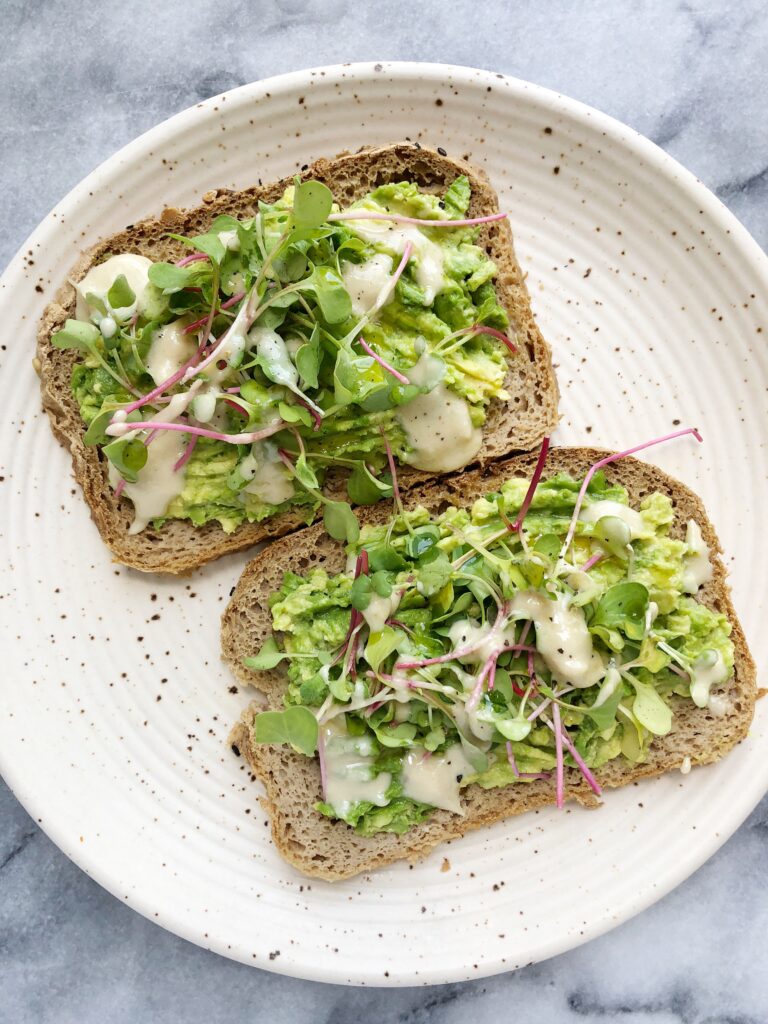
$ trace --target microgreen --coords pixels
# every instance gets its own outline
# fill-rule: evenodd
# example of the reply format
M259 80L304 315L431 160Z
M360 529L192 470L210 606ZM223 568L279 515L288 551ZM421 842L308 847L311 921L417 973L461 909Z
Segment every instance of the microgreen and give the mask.
M138 474L147 462L148 452L146 446L137 439L120 438L103 446L103 452L124 480L130 483L135 483L138 479Z
M107 300L112 310L116 310L131 306L136 300L135 294L130 287L125 276L121 273L115 279L107 293Z
M253 738L256 743L281 744L287 743L297 751L311 757L317 749L318 737L318 724L316 718L306 707L300 705L288 708L284 711L267 711L256 715L253 724Z
M684 436L692 434L700 444L704 440L696 428L686 428L656 438L620 452L609 455L592 465L586 473L577 497L572 518L560 554L560 559L565 558L574 535L583 500L593 476L605 466L653 446Z
M360 505L367 505L374 504L383 498L391 496L393 492L392 483L374 476L364 461L356 462L347 482L347 490L350 500L354 503Z

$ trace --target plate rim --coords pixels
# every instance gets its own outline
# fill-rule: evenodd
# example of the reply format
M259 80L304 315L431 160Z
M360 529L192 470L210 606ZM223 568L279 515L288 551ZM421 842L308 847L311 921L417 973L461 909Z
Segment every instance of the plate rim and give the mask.
M768 256L742 223L700 179L647 137L615 117L552 89L516 77L466 65L433 62L375 60L308 67L256 80L190 105L142 133L102 161L56 203L14 253L0 277L0 288L12 292L15 277L21 279L24 252L58 230L53 214L79 202L87 193L103 187L102 179L123 162L133 160L147 147L165 142L169 133L177 134L196 117L204 116L222 97L234 102L262 98L264 93L290 93L322 73L325 82L337 80L342 83L388 75L399 79L439 81L450 75L468 88L504 80L510 98L527 94L554 112L602 130L616 145L636 152L654 169L698 201L703 212L729 233L731 242L752 261L756 277L763 277L768 287ZM88 844L72 847L62 822L39 820L35 786L25 787L23 773L15 771L15 760L0 749L0 771L11 791L33 820L68 858L118 900L170 932L213 952L284 976L335 984L386 987L445 984L467 980L460 968L450 971L425 967L416 975L401 972L382 980L381 976L326 966L316 971L306 959L292 959L290 953L268 964L248 962L226 947L225 941L207 943L184 919L166 915L159 922L147 898L138 890L126 896L120 892L120 881L109 869L109 864L90 854ZM535 963L575 948L607 932L647 909L697 871L737 830L768 790L768 762L762 778L732 807L727 823L712 837L700 840L689 859L666 872L662 883L624 904L619 915L606 914L586 926L579 936L557 936L539 944ZM484 961L472 978L481 978L511 971L500 955ZM40 309L48 298L40 296Z

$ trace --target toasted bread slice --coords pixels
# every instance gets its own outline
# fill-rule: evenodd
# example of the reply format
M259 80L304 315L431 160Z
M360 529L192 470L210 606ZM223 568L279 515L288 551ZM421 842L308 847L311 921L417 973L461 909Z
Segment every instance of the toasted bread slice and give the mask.
M169 520L158 531L150 525L140 534L128 535L134 508L129 498L116 498L108 482L107 461L96 448L83 445L84 427L69 382L77 353L55 349L50 338L75 311L75 288L67 282L46 309L38 333L37 353L43 403L56 437L71 453L74 472L102 537L118 561L142 571L184 573L218 557L291 532L305 523L300 513L290 511L257 523L245 523L228 535L215 521L198 528L188 520ZM557 424L558 391L549 350L533 318L523 275L516 259L509 223L505 220L482 226L478 240L498 266L497 293L517 336L518 351L511 359L505 385L509 400L492 402L484 429L484 443L477 460L483 463L513 450L530 450ZM418 145L401 143L343 154L331 160L321 159L305 168L300 176L324 181L342 206L347 206L384 182L411 179L427 190L442 191L461 173L469 177L472 193L469 217L488 215L498 210L498 197L482 171ZM202 205L192 210L165 209L158 218L142 221L105 240L83 255L68 277L78 282L92 266L117 253L135 252L154 260L175 261L188 252L180 243L167 237L167 232L189 235L205 232L213 219L224 213L239 217L253 216L259 201L275 202L290 182L290 178L238 192L217 189L204 195ZM402 473L403 487L428 478L426 474L405 468ZM340 490L340 480L329 480L329 492Z
M256 707L250 706L232 732L231 741L266 788L265 805L270 814L274 841L285 859L305 874L333 881L375 869L400 859L417 860L438 844L495 821L555 802L555 780L540 780L488 791L472 784L462 791L463 817L441 809L401 837L387 832L364 838L342 823L335 823L312 809L321 796L318 762L285 748L252 744L250 727ZM610 481L626 486L632 504L656 490L671 496L677 514L672 534L682 539L688 519L695 519L711 552L713 579L698 592L698 600L726 615L732 626L736 670L724 694L728 711L722 718L677 697L673 729L666 737L654 739L647 762L635 766L616 759L595 773L602 787L617 787L680 767L687 757L693 766L718 761L748 733L756 697L755 667L731 600L717 537L699 498L691 490L651 465L627 458L605 469ZM280 587L285 571L303 574L316 565L336 574L345 568L345 552L318 527L311 527L274 545L250 562L237 585L222 622L223 657L241 683L257 687L272 707L281 707L287 679L281 668L257 673L244 667L242 659L258 650L272 631L268 595ZM498 488L506 478L531 475L536 456L529 454L497 461L486 468L427 484L410 492L406 501L439 512L449 504L465 505ZM606 452L585 448L551 449L545 472L566 471L579 478ZM566 768L566 796L590 807L599 802L578 770ZM366 521L384 521L391 512L385 505L364 511Z

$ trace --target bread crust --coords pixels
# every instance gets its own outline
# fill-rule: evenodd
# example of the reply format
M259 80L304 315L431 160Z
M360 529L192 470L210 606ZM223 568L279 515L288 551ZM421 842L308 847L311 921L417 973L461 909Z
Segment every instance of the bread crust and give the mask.
M216 558L286 534L305 525L300 511L289 511L258 523L244 523L228 534L214 521L198 528L188 520L169 520L158 530L149 525L141 534L131 535L127 532L133 520L133 503L126 497L116 498L109 484L107 460L97 448L83 445L85 429L69 382L78 353L53 348L50 337L74 314L76 294L71 281L79 281L90 268L114 253L135 252L155 260L175 261L187 252L182 245L166 236L169 231L188 235L204 232L215 217L224 213L244 218L256 213L259 201L277 201L292 178L236 192L223 189L207 192L200 206L189 210L165 209L160 216L133 224L84 253L45 311L37 333L37 366L40 377L43 405L57 439L69 450L75 475L100 534L118 562L146 572L185 573ZM497 293L518 337L518 352L511 357L505 385L510 400L491 402L484 431L484 443L477 460L482 464L511 450L530 450L557 425L558 390L549 348L534 321L522 272L516 259L509 222L505 220L481 226L478 240L498 266ZM344 207L386 181L410 179L431 191L442 191L458 174L467 174L473 192L468 216L482 216L498 211L498 198L482 170L415 144L396 143L316 161L301 172L301 177L318 179L328 185ZM400 480L404 488L428 479L428 475L405 467ZM338 476L329 479L329 492L338 493L344 485Z
M274 842L286 860L303 873L332 881L379 868L400 859L417 860L441 843L483 826L555 802L555 780L540 780L488 791L474 784L462 791L463 818L441 809L401 837L386 833L364 838L342 823L334 823L312 809L321 796L318 762L283 748L252 744L250 737L251 705L234 728L230 740L247 761L254 778L264 783ZM629 457L604 469L609 480L626 487L633 505L657 489L671 497L677 515L670 535L683 539L688 518L697 520L710 551L713 575L696 596L704 604L724 614L731 621L735 656L735 674L724 693L729 710L722 718L683 699L675 699L675 714L672 732L653 741L648 761L637 766L614 760L595 773L603 788L613 788L679 768L687 757L694 766L718 761L748 734L757 694L755 666L732 603L718 539L700 499L693 491L657 468ZM244 570L222 619L222 656L240 682L258 688L270 706L280 707L288 678L280 668L256 673L243 665L243 658L257 650L272 631L267 596L281 585L283 572L305 573L316 565L333 574L344 570L345 553L316 525L272 545L267 552L256 556ZM468 504L515 475L530 477L536 456L532 453L500 460L486 467L414 489L407 496L408 505L422 504L435 513L448 504ZM551 448L545 472L566 471L578 478L608 452L587 448ZM565 768L565 795L587 807L600 804L577 769ZM379 505L360 514L366 522L384 522L392 509Z

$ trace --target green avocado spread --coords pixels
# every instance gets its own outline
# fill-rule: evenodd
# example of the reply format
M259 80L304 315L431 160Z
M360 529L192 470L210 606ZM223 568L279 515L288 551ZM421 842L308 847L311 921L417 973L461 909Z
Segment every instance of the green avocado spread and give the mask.
M476 241L480 226L466 217L471 197L467 178L458 176L440 196L406 181L382 185L342 212L320 181L297 182L275 204L260 203L251 218L216 217L205 234L178 240L181 257L175 264L152 261L135 253L117 254L92 268L77 286L77 313L54 338L54 345L79 351L71 382L87 430L85 443L99 446L108 460L111 484L135 504L134 532L174 517L200 525L215 519L227 531L298 505L310 520L322 505L327 526L335 537L351 539L356 529L348 503L326 499L322 489L329 469L344 470L351 503L369 504L392 494L391 466L397 461L435 472L460 468L477 456L489 402L505 398L503 384L513 346L507 317L494 292L495 265Z
M513 478L469 508L449 507L436 516L422 508L400 513L383 526L366 525L348 549L347 571L333 576L316 567L303 576L288 573L270 601L273 635L245 664L256 670L285 665L289 682L283 709L256 714L251 731L255 743L288 743L299 753L320 758L323 798L316 810L368 835L381 831L402 833L440 809L462 815L462 789L472 783L488 789L553 779L560 803L567 783L584 780L598 793L600 769L609 762L643 763L656 740L671 731L678 710L692 704L718 714L728 714L727 684L733 675L734 653L728 619L696 598L711 576L710 557L698 524L693 520L671 533L675 513L670 498L653 492L633 508L624 489L598 471L580 496L582 482L560 472L539 482L526 515L527 479ZM522 528L511 528L523 508Z

